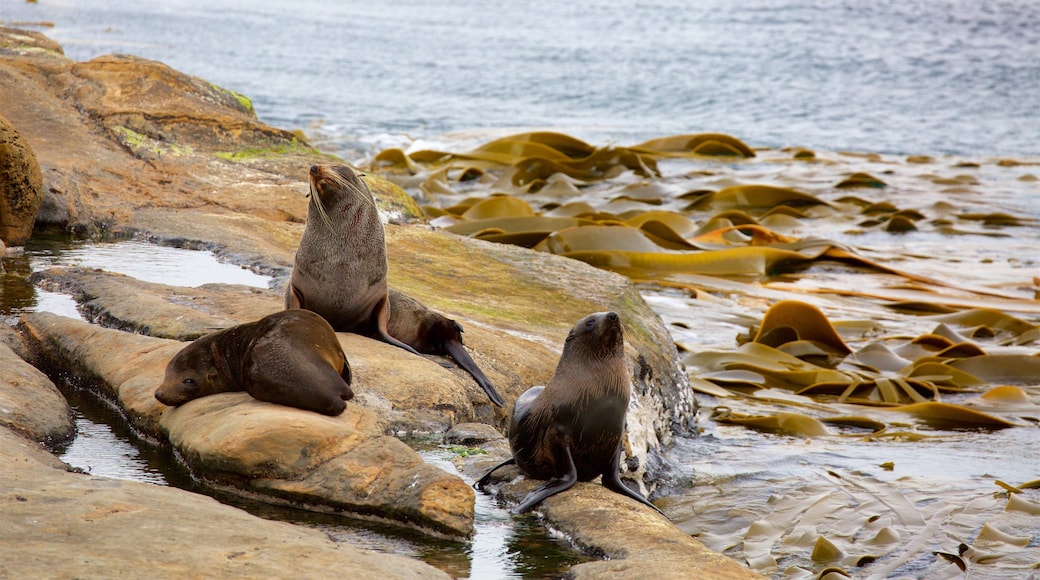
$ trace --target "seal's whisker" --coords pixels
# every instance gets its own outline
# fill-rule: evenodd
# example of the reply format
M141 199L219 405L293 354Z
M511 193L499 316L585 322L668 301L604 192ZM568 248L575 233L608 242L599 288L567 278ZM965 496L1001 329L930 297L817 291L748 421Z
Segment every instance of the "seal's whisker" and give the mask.
M328 214L318 193L313 183L311 185L310 195L320 220L331 232L335 232L335 229L331 219Z

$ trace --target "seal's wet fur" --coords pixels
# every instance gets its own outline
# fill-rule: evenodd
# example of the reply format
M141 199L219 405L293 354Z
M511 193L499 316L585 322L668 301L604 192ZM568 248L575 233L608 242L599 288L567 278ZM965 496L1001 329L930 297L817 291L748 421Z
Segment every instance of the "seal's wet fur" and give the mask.
M627 487L620 479L619 470L625 421L630 395L630 385L625 357L622 324L617 312L603 312L587 316L577 322L568 335L558 366L548 385L530 388L516 400L509 428L509 441L513 457L488 472L475 486L483 487L497 468L514 462L528 477L547 481L527 495L513 511L523 513L554 494L567 490L578 481L589 481L600 475L604 486L660 511L641 495Z

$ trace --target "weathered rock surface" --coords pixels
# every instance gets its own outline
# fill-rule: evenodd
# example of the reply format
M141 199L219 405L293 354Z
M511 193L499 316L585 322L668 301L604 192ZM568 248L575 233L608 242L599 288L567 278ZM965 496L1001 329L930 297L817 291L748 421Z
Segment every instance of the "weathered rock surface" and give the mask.
M558 531L583 551L603 557L606 561L579 564L569 569L567 577L579 579L614 578L643 578L656 580L670 578L750 579L761 577L726 556L713 552L651 509L603 487L598 480L591 482L580 482L566 492L552 496L534 508L543 517L547 526ZM514 465L497 470L490 491L514 505L542 482L524 478ZM489 453L460 458L455 462L464 473L475 479L510 456L507 441L499 440L482 445Z
M23 245L30 237L42 199L42 179L39 165L31 146L4 116L0 113L0 255L3 250L3 244L14 246Z
M0 578L52 577L56 578L117 577L183 578L190 577L250 578L324 578L347 570L351 576L409 579L450 577L422 562L399 556L362 551L344 543L335 543L320 531L259 518L201 495L167 487L68 472L65 465L31 441L0 426L0 520L0 546Z
M196 474L209 482L246 491L261 492L284 501L332 510L348 510L440 535L465 536L473 532L473 490L458 477L424 463L417 453L396 439L382 435L387 423L378 413L358 405L349 405L344 415L333 417L257 401L245 393L224 393L201 398L172 409L153 398L170 358L183 347L182 343L123 332L48 313L35 313L24 316L21 324L41 367L63 366L70 375L88 381L121 406L136 428L153 437L170 442Z
M59 443L71 438L75 429L72 417L72 411L64 397L46 375L22 359L4 342L0 340L0 426L19 432L36 442Z

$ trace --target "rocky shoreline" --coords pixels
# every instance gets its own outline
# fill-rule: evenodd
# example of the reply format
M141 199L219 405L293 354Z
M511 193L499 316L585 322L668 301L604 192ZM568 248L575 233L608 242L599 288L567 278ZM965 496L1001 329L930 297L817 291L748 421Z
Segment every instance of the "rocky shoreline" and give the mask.
M67 440L73 429L68 405L48 378L26 362L79 380L118 404L135 429L172 446L198 478L282 503L376 518L438 536L466 538L473 530L473 490L460 478L428 464L393 435L404 433L442 433L459 423L482 422L503 430L509 410L494 409L466 373L358 336L339 335L359 381L345 415L333 418L257 402L241 392L210 396L171 410L151 397L166 363L187 339L276 311L306 213L306 168L329 157L310 148L299 136L258 122L247 99L155 62L128 56L106 56L79 63L65 58L59 46L38 33L0 28L0 112L32 147L42 172L42 201L35 223L94 237L140 236L159 243L212 250L224 259L274 277L270 291L219 284L195 290L147 283L105 272L77 269L37 272L32 282L72 294L101 326L41 312L24 316L15 332L5 331L0 380L0 453L18 468L2 471L4 541L19 542L19 554L0 557L0 573L18 576L46 566L57 574L117 574L147 563L161 575L276 575L281 571L314 576L335 565L400 577L439 577L437 569L405 558L361 552L290 525L266 522L206 498L178 490L76 474L31 442ZM628 476L652 491L655 460L674 435L690 432L695 404L668 332L626 278L553 256L454 236L424 226L414 202L392 183L368 178L386 217L391 284L463 323L471 353L510 404L526 387L543 383L552 374L565 334L575 320L590 312L611 309L623 314L634 390L628 421ZM679 576L697 568L699 577L737 578L754 575L731 560L711 552L648 509L629 504L594 484L583 484L539 508L543 516L585 550L612 560L574 566L570 575ZM513 500L532 484L520 478L500 486L500 494Z

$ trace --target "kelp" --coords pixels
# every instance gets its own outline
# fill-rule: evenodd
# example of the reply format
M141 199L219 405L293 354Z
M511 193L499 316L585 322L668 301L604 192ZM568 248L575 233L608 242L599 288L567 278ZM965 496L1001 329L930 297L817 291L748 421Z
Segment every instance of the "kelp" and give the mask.
M718 503L722 524L707 528L691 521L689 529L763 573L818 577L906 575L905 564L924 575L957 575L956 557L973 573L982 565L1000 571L1025 569L1018 552L1038 560L1040 548L1012 546L989 532L972 545L984 523L1006 532L998 520L1005 506L990 490L960 497L930 481L914 484L905 449L928 445L949 456L951 440L977 439L1027 440L1020 430L1040 428L1040 383L1035 346L1040 340L1040 277L1035 276L1036 212L1021 209L1022 194L1037 178L1020 170L1001 170L1001 163L785 149L754 149L727 137L711 134L663 137L632 146L596 146L558 133L530 131L459 151L387 151L374 161L381 171L423 200L435 226L484 240L521 245L584 261L629 276L672 330L698 401L728 424L726 435L747 428L735 447L723 437L704 442L730 452L729 494L741 509L716 498L724 483L704 481L711 469L697 471L698 484L682 493ZM827 461L832 440L855 442L857 470L841 473L829 466L812 477L792 476L770 445L786 450L804 466ZM934 537L958 538L962 543L934 546ZM769 490L773 497L748 498L753 489ZM972 521L980 503L993 511ZM880 470L895 472L879 480L869 474ZM707 420L700 428L710 433L715 421ZM1015 485L1016 496L1035 492Z
M775 347L786 342L801 340L807 340L823 346L829 350L837 353L848 354L852 352L838 334L835 328L821 311L813 305L794 300L785 300L776 303L767 311L753 341ZM793 339L778 341L778 334L788 328L793 335Z
M694 389L720 397L718 389L725 389L729 396L738 396L761 389L788 389L811 400L901 412L917 419L924 426L936 429L1001 428L1020 424L1009 419L987 414L982 410L942 401L942 393L958 394L994 381L1035 383L1040 374L1040 356L986 354L978 345L954 343L942 335L927 334L908 340L890 339L872 342L853 352L821 310L810 304L792 300L778 301L767 311L759 325L748 330L752 340L733 351L691 352L683 358L691 377L714 385L708 388L700 381ZM978 407L1006 412L1036 412L1040 407L1032 403L1024 391L1003 387L974 403ZM781 432L799 430L786 425L801 425L784 414L747 420L728 414L722 416L725 422ZM993 313L966 313L951 320L974 322L981 316L990 321ZM805 427L799 434L819 436L811 427ZM1012 327L1025 331L1023 325L1008 323Z

